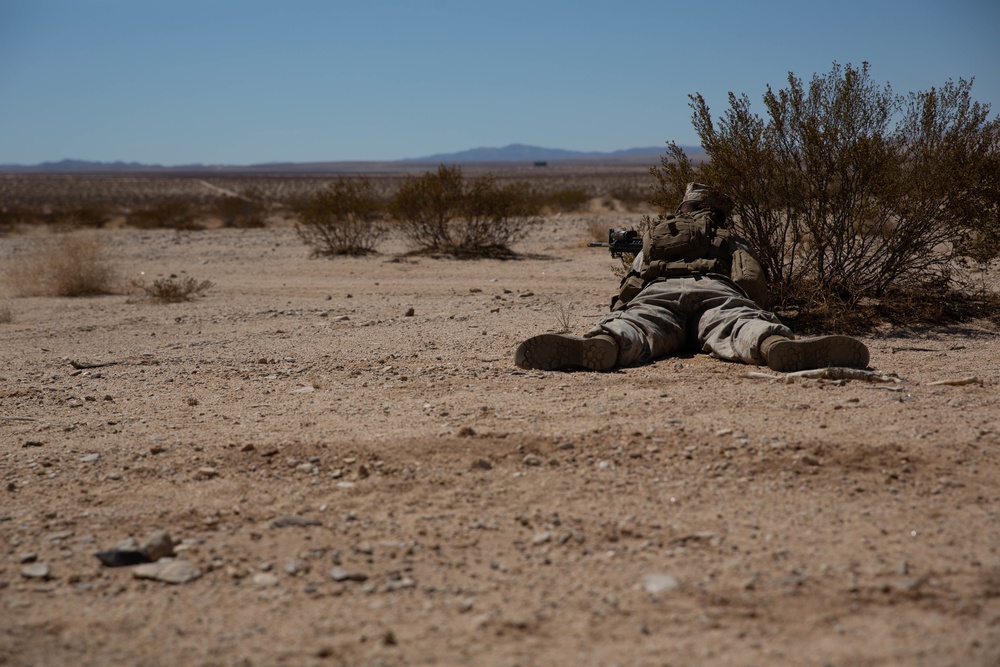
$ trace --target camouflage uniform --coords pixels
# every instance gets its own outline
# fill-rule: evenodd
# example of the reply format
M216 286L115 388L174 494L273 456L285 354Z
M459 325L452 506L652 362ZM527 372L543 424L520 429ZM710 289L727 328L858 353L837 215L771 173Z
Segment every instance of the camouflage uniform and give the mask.
M866 367L869 353L862 343L846 336L827 336L795 341L792 331L766 309L767 289L762 268L746 242L730 234L724 223L728 210L726 201L705 185L690 183L676 216L663 216L643 238L643 251L637 255L612 304L612 311L582 338L563 334L542 334L522 342L514 354L518 367L551 370L578 368L601 370L651 361L687 348L700 350L720 359L767 365L781 371L828 366Z

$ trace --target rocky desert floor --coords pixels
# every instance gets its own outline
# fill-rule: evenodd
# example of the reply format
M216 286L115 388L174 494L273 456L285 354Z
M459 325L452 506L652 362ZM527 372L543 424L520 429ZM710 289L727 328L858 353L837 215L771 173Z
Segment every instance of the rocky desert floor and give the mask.
M698 354L605 373L521 371L511 362L517 342L538 332L587 329L602 314L617 283L607 251L585 248L593 215L549 217L518 249L521 259L469 261L404 255L390 244L379 256L314 260L290 227L189 232L110 229L99 232L123 278L180 276L214 283L200 299L165 305L130 293L90 298L18 297L0 290L9 319L0 328L0 665L220 665L599 665L994 666L1000 664L1000 354L996 325L986 321L869 336L871 367L886 382L790 378ZM159 530L171 537L157 562L110 568L94 555L118 548L134 554ZM0 262L8 263L41 247L50 233L38 230L0 238ZM608 213L596 224L627 226L630 216Z

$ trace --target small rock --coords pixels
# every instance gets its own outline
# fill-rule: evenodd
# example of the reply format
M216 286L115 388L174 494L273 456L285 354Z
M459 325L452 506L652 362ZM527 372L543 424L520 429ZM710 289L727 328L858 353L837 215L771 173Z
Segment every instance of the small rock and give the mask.
M806 454L801 457L801 462L806 465L811 466L820 466L821 464L820 459L808 454Z
M269 525L272 528L281 528L293 526L322 526L322 521L313 518L297 516L285 516L271 521Z
M138 565L133 571L134 577L138 579L149 579L172 584L181 584L188 583L197 579L202 575L202 571L189 561L169 559L162 559L156 562Z
M294 576L302 572L308 572L309 566L305 560L296 558L290 558L285 561L283 568L285 573Z
M405 317L410 317L414 316L415 312L414 308L410 307L412 308L408 308L405 312Z
M350 572L341 567L337 566L329 570L329 575L333 580L338 582L351 581L361 582L365 581L369 578L366 574L358 572Z
M529 466L540 466L542 462L541 458L534 454L527 454L522 458L522 463Z
M492 464L489 460L484 458L480 458L473 462L472 467L474 469L485 470L489 470L493 468Z
M674 591L680 587L680 583L678 579L670 574L662 573L652 573L643 576L643 587L646 592L654 595Z
M162 530L158 530L151 533L139 549L143 553L152 561L156 561L162 558L171 557L175 555L174 549L175 543L167 532Z
M94 462L100 459L101 457L99 453L90 453L80 458L80 461L88 463L90 462Z
M403 577L399 579L394 579L386 582L384 589L388 592L392 592L416 587L416 582L412 579L408 577Z
M279 582L277 575L269 572L262 572L254 575L252 579L253 585L260 588L266 588L276 586Z
M195 476L198 479L210 479L215 477L219 474L217 470L213 467L209 466L202 466L196 471Z
M32 579L49 579L50 575L50 568L45 562L34 562L22 568L21 573L25 578Z
M133 550L113 549L114 550L101 551L94 554L106 567L126 567L150 562L149 557L141 551L137 550Z

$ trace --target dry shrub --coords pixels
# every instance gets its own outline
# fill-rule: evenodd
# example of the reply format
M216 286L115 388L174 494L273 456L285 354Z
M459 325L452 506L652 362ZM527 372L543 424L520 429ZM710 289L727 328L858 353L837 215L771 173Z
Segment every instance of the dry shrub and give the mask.
M267 205L262 191L259 187L251 186L238 196L226 196L215 202L213 209L215 214L221 220L223 227L248 228L258 228L266 226Z
M5 305L0 305L0 324L8 324L12 323L14 319L12 310L8 305L4 304Z
M529 227L537 222L538 207L535 195L526 183L499 184L490 173L467 181L459 168L440 165L437 171L405 178L389 205L389 212L400 222L403 233L419 252L444 253L459 257L506 257L512 254L510 246L524 237Z
M659 183L654 198L667 214L677 202L687 180L713 185L733 201L733 229L756 249L771 286L773 302L781 309L797 306L818 313L828 308L835 323L841 314L869 302L886 302L955 291L968 293L959 279L963 262L983 266L1000 256L1000 215L1000 118L991 115L990 106L972 100L972 82L961 79L903 97L872 79L868 62L859 67L834 65L830 72L805 82L789 72L787 87L763 94L766 117L753 112L748 95L729 94L729 108L716 119L701 94L690 95L694 127L709 159L696 165L674 141L653 173ZM914 320L939 317L937 307L899 312Z
M117 273L104 246L96 236L67 234L51 240L35 253L15 259L11 264L8 274L8 282L15 293L21 296L89 296L113 293L117 277Z
M536 195L537 205L542 209L552 212L574 212L583 210L588 206L591 196L585 188L579 187L569 187L546 193L540 193Z
M130 226L142 229L160 228L182 230L202 230L205 226L196 221L196 208L193 202L181 197L167 197L148 207L136 209L129 213L125 222Z
M147 297L153 300L164 303L177 303L191 300L196 296L200 296L214 285L210 280L198 280L190 276L180 277L172 273L169 277L156 279L150 284L143 278L132 280L131 284L132 288L142 293Z
M326 188L294 202L292 207L297 216L296 230L300 238L312 247L314 256L332 257L341 255L360 256L376 252L376 247L385 235L384 203L367 177L350 178L340 177Z

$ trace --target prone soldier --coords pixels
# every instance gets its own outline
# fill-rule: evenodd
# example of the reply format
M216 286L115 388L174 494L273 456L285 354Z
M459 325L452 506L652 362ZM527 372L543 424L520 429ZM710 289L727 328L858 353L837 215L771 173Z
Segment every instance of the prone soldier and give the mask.
M776 371L787 372L827 367L866 368L870 355L864 343L844 335L830 335L799 339L767 309L768 290L762 269L748 243L731 233L727 226L730 207L727 199L706 185L690 182L676 213L657 220L639 244L635 234L609 232L609 246L616 252L637 252L629 272L621 281L619 294L613 298L611 310L585 335L539 334L520 343L515 352L515 364L522 369L604 371L662 358L691 347L721 359L766 366Z

